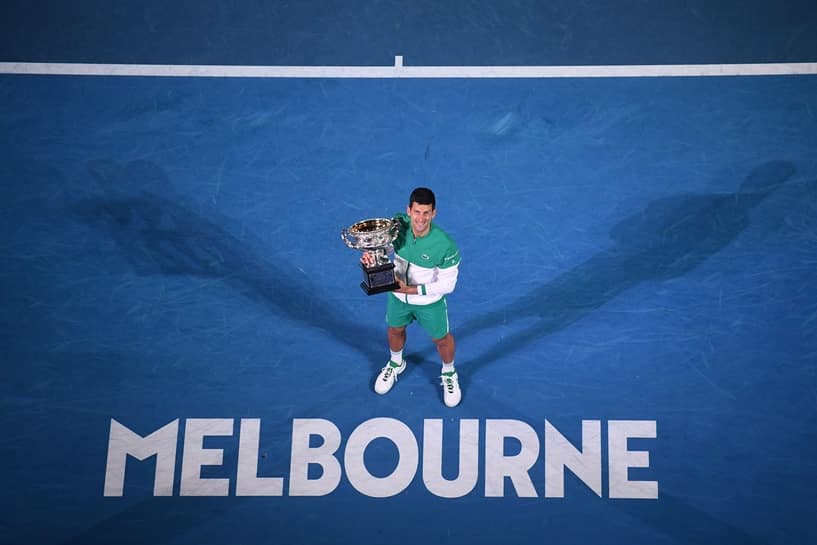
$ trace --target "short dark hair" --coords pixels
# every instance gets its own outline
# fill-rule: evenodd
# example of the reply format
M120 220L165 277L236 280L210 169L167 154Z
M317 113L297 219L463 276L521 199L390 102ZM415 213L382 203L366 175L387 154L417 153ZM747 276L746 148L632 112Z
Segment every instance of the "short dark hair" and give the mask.
M433 191L424 187L418 187L412 191L409 201L409 207L411 207L413 203L424 205L431 205L433 211L436 207L436 200Z

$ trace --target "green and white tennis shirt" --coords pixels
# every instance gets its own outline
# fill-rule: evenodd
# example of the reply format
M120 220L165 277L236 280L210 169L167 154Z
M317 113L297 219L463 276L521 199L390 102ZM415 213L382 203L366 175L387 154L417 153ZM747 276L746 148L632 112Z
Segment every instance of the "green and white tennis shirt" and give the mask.
M394 252L395 272L399 278L408 284L418 286L418 295L413 295L391 292L401 301L416 305L427 305L435 302L454 291L457 282L460 254L456 245L450 236L432 222L428 234L416 239L411 229L409 216L403 212L394 216L400 223L400 232L393 244Z

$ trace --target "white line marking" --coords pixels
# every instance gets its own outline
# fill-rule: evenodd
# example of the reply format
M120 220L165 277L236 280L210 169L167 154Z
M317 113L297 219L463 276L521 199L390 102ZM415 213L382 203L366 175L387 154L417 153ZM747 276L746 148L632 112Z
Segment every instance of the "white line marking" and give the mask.
M550 66L403 66L402 56L395 56L395 66L259 66L211 65L108 64L0 62L0 74L36 75L198 77L289 78L570 78L738 76L816 75L817 71L817 62L797 63L649 65Z

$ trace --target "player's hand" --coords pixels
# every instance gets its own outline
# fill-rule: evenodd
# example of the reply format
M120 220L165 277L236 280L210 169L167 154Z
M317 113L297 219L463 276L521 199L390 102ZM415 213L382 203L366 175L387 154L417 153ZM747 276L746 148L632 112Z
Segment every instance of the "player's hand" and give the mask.
M362 254L360 261L363 265L367 267L371 267L375 265L376 261L374 254L368 251Z
M416 294L416 290L414 286L409 286L399 278L397 276L395 279L399 287L393 291L398 293L411 294Z

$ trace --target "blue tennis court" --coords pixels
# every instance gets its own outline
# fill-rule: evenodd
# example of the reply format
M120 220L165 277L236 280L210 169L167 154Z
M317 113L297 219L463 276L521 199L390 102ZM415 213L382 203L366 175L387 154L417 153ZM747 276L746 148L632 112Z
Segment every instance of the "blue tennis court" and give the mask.
M0 74L2 280L0 418L6 433L0 452L4 476L0 543L298 543L531 543L772 544L816 542L817 440L817 75L694 77L424 78L71 76ZM126 3L73 13L48 2L50 16L17 4L4 24L3 62L332 66L389 66L397 54L416 66L484 66L718 63L800 63L817 61L817 9L806 3L707 6L624 3L619 14L605 4L511 2L504 10L490 3L365 3L349 6L209 3L194 14L186 4ZM341 242L340 230L358 220L404 212L411 189L423 185L437 192L437 223L455 238L462 255L458 285L447 301L464 399L455 409L443 406L438 354L420 326L408 327L407 369L387 396L373 393L373 380L388 358L384 317L387 293L368 297L360 289L359 255Z

